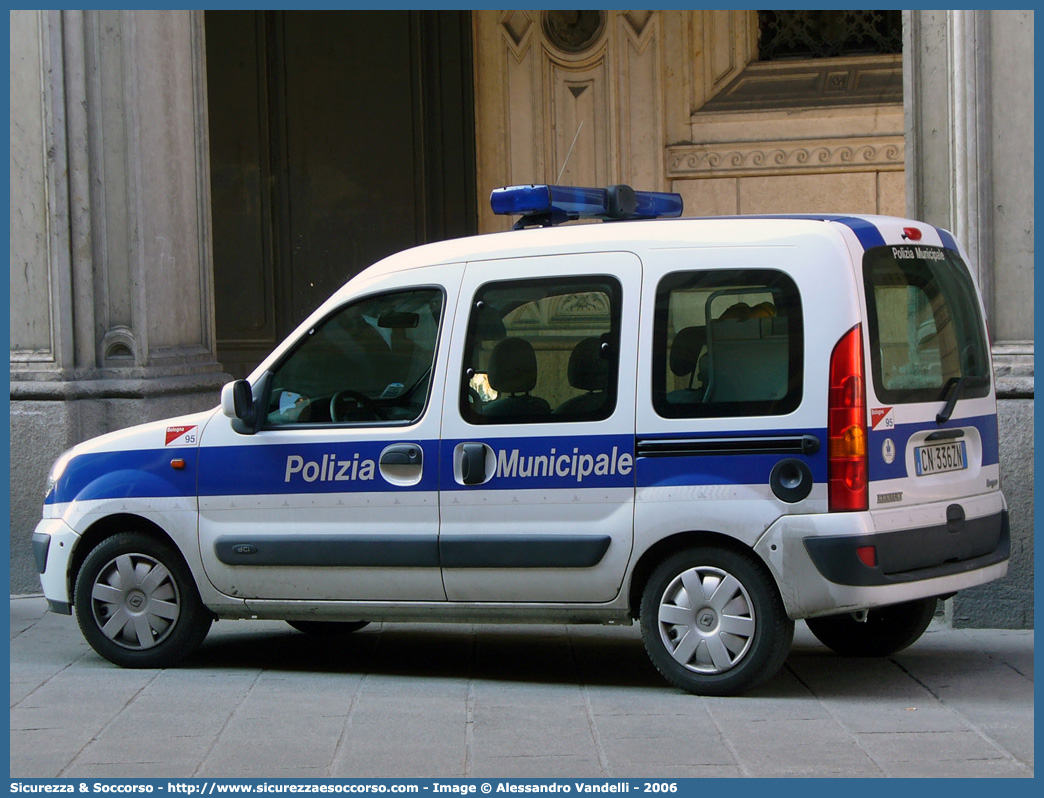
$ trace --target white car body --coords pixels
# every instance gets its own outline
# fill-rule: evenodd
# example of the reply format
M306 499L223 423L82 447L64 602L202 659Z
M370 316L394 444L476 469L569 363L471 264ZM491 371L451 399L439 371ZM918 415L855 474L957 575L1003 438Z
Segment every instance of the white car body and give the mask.
M629 623L639 615L642 592L656 566L683 546L713 542L751 554L767 571L790 620L859 611L948 594L1004 576L1007 569L1007 521L998 464L994 384L957 401L948 420L937 422L942 401L895 402L879 396L868 355L865 374L867 507L854 511L831 511L828 493L828 383L833 349L857 324L863 353L874 351L863 269L864 252L879 246L901 262L910 227L919 231L921 256L962 252L949 235L919 222L881 217L783 217L638 221L517 231L425 245L391 256L361 273L327 300L260 364L248 379L257 403L265 402L266 378L337 310L365 298L419 287L441 293L442 309L423 408L417 418L391 422L290 424L237 432L231 385L215 410L123 430L80 444L61 458L34 539L44 550L42 584L52 610L70 612L77 569L105 531L131 526L171 540L191 573L202 603L215 617L303 620L435 620ZM612 282L616 404L606 417L564 422L551 415L523 423L471 423L462 396L476 298L489 283L552 282L564 277ZM797 288L801 315L799 364L796 405L781 413L666 417L651 397L667 355L653 352L663 338L664 286L680 273L780 273ZM915 566L885 574L882 562L840 578L826 560L847 558L860 539ZM936 456L925 439L944 430L945 470L918 475L916 459ZM727 343L706 299L705 331L720 353L750 351L740 339ZM801 498L782 500L768 477L776 462L789 459L796 470L783 478ZM390 447L416 447L420 466L381 463ZM477 468L485 451L483 481L466 484L462 469ZM725 378L696 390L689 376L690 394L707 397ZM977 546L944 548L963 537L978 539ZM916 536L916 556L899 540ZM724 374L729 356L719 354L716 367ZM778 358L758 366L774 372ZM972 301L981 328L981 301Z

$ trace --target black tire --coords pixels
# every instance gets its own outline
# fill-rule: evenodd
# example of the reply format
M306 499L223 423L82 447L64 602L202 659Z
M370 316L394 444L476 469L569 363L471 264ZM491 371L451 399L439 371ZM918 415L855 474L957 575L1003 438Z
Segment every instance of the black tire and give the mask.
M357 631L370 624L366 621L348 621L344 622L330 621L304 621L288 620L287 623L296 630L311 635L323 636L344 635Z
M773 578L755 555L712 546L692 548L672 555L655 570L644 588L640 611L642 637L649 656L662 675L676 687L697 695L735 695L771 678L784 663L793 638L794 624L787 616ZM698 602L691 601L689 587L703 594ZM726 593L716 591L719 585Z
M97 653L114 664L130 668L161 668L175 665L197 649L210 629L212 615L203 605L191 574L179 552L169 542L136 532L125 532L105 539L88 554L77 576L74 591L74 604L77 621L86 640Z
M808 627L818 640L838 654L855 657L880 657L889 655L905 649L921 637L933 618L938 600L933 597L869 610L866 622L858 622L849 614L806 619Z

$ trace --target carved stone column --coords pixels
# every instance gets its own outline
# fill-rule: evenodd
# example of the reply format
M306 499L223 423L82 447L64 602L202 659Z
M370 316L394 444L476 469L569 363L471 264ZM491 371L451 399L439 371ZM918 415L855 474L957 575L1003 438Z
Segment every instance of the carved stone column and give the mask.
M11 13L11 499L12 593L37 589L27 541L39 514L44 478L52 460L64 449L85 438L133 424L214 405L225 376L215 358L203 12L133 11L16 11Z
M955 233L969 252L987 307L992 308L992 272L983 260L990 252L991 226L989 220L992 186L989 174L990 119L989 115L990 75L988 60L989 13L984 11L944 11L940 12L911 12L904 30L908 41L905 75L907 112L908 162L915 161L920 168L907 170L907 194L911 212L920 218L940 224Z

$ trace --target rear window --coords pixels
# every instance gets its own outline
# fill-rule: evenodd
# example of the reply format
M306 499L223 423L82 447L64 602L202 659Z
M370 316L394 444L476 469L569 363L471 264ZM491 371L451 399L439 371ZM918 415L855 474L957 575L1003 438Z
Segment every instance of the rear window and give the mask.
M966 266L955 251L934 247L910 246L887 246L870 249L864 256L864 279L868 313L871 370L877 398L890 404L943 401L953 383L963 377L979 377L985 379L969 381L962 397L983 397L989 393L989 362L987 344L976 291Z

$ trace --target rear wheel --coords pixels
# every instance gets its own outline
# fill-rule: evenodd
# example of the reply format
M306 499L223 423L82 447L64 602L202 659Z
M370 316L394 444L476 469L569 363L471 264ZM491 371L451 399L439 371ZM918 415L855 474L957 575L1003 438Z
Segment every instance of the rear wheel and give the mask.
M136 532L116 534L103 541L88 554L77 576L74 593L74 605L78 623L85 638L94 650L107 660L123 667L140 668L168 667L181 661L199 646L209 630L213 618L202 603L190 572L177 550L170 543Z
M938 600L933 597L869 610L865 622L859 622L850 614L807 619L806 624L818 640L838 654L857 657L878 657L890 655L908 647L921 637L933 618Z
M350 634L367 626L370 622L364 621L350 621L346 622L326 621L305 621L287 620L288 624L295 629L306 634L322 636Z
M748 689L772 677L784 663L792 641L794 624L787 616L772 577L752 555L710 546L690 549L671 556L654 571L643 592L640 615L642 634L647 652L661 674L674 685L691 693L705 695L732 695Z

